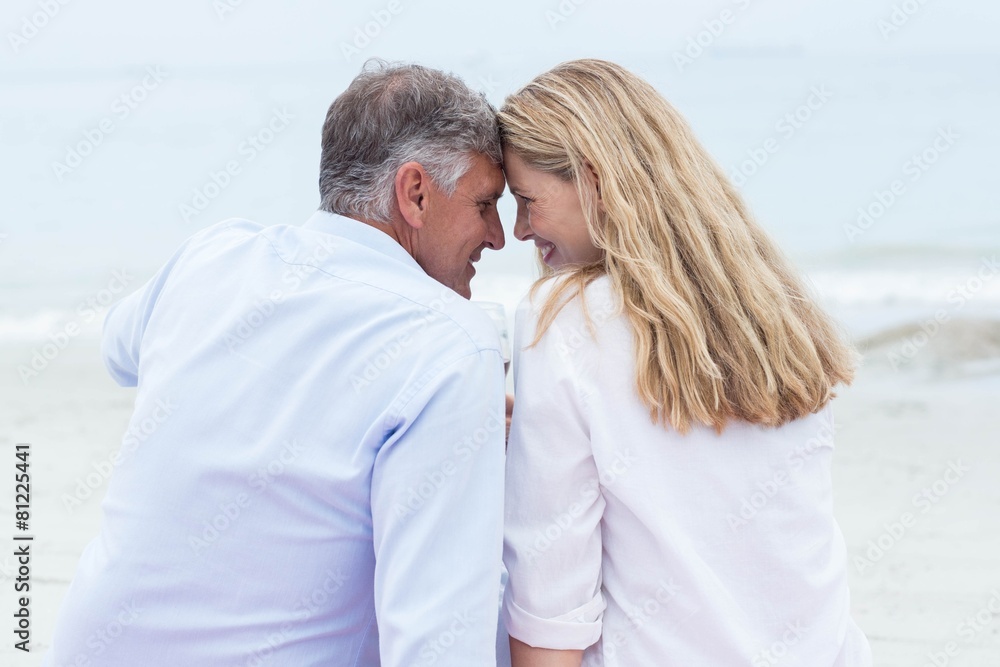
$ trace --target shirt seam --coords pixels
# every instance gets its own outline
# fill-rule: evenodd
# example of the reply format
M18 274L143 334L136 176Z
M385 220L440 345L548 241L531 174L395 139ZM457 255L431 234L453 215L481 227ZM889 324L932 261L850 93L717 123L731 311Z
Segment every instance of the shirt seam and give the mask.
M434 380L444 373L447 370L467 358L480 355L486 352L493 352L499 354L499 352L490 348L478 350L447 361L442 361L427 371L424 378L415 385L410 396L406 398L404 403L387 415L383 423L383 430L391 422L398 418L415 398Z
M377 245L370 245L364 240L356 239L349 235L322 228L322 224L300 227L307 230L338 237L369 248L404 264L403 256L410 261L406 265L414 268L420 268L413 257L408 254L399 243L393 240L385 234L378 231L373 226L349 217L320 209L305 223L308 225L316 214L321 212L333 217L348 221L355 231L359 231L359 236L368 236L370 231L374 235L371 239L378 238Z
M373 608L361 640L353 665L353 667L358 667L365 644L365 642L369 635L372 623L376 621L376 613Z

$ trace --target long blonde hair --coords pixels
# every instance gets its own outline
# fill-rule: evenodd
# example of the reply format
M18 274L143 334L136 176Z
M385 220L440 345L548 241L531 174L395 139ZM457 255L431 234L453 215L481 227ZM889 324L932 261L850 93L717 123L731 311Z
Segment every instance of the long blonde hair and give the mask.
M576 184L592 240L604 252L601 261L587 265L571 265L556 273L564 276L542 307L535 343L540 340L562 307L585 289L596 277L607 275L634 332L636 388L653 421L685 433L696 422L722 431L730 418L773 427L820 410L834 395L834 386L853 380L855 356L830 319L820 310L774 244L754 220L738 192L694 136L686 121L651 85L616 64L588 58L565 63L541 75L507 99L499 114L503 144L532 167ZM599 193L584 174L591 169L597 174ZM554 274L545 269L539 285Z

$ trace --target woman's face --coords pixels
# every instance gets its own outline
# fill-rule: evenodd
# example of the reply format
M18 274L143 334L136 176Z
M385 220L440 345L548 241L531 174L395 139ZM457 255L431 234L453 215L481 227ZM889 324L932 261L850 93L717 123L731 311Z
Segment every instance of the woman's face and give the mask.
M568 264L583 264L601 259L602 251L594 246L587 228L580 198L574 183L564 181L558 177L531 167L512 151L504 150L504 169L509 189L516 199L517 213L513 236L522 241L533 241L540 250L543 261L551 268L558 268Z

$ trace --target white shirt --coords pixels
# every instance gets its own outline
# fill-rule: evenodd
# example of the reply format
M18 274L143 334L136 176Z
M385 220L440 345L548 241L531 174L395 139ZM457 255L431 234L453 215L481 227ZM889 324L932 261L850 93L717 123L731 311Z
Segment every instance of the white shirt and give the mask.
M192 237L148 284L119 304L107 317L103 345L106 365L119 384L138 387L135 411L104 501L101 534L86 547L60 613L46 665L184 666L477 666L494 664L502 542L504 374L498 336L485 312L432 279L391 237L361 222L318 212L303 226L264 227L244 220L225 221Z
M654 424L635 390L632 334L624 315L617 314L609 279L603 276L587 288L587 306L594 323L594 338L588 332L578 298L564 308L537 347L528 348L551 283L520 304L515 330L515 406L507 457L506 510L504 561L509 573L502 614L510 635L530 645L555 649L586 649L583 665L590 667L779 665L786 667L870 666L868 642L850 618L846 548L832 511L830 463L833 451L830 409L775 429L734 422L720 435L700 425L683 436Z

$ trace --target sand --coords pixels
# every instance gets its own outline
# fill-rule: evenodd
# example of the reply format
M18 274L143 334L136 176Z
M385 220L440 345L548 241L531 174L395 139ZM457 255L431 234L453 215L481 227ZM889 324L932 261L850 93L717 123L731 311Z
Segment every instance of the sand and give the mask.
M836 511L851 554L852 604L856 620L871 640L876 665L887 667L942 665L993 667L1000 665L1000 614L989 611L989 604L1000 610L1000 457L997 432L1000 421L1000 375L993 373L940 373L912 365L894 372L880 347L872 353L853 386L842 391L836 405L838 431L834 473ZM115 387L99 363L96 340L77 339L27 386L18 379L15 368L30 359L30 349L8 345L0 348L0 358L9 372L1 390L4 464L13 473L13 442L31 442L32 506L31 533L35 535L31 593L32 641L28 655L14 649L9 629L0 651L0 665L38 666L51 637L57 607L68 586L81 551L100 528L100 500L107 485L99 468L119 444L130 414L134 391ZM3 547L0 558L3 614L9 626L14 604L12 548ZM13 518L7 499L0 510L3 539L12 546ZM70 510L63 501L81 486L92 494ZM3 498L13 495L12 474L4 473ZM968 616L976 624L959 627ZM913 498L926 488L929 496ZM88 474L95 488L86 487Z

